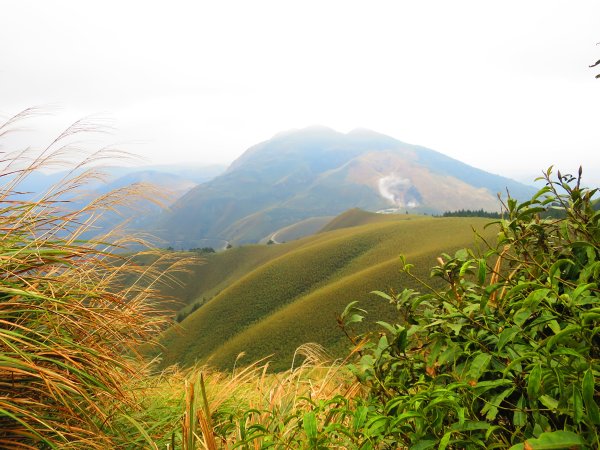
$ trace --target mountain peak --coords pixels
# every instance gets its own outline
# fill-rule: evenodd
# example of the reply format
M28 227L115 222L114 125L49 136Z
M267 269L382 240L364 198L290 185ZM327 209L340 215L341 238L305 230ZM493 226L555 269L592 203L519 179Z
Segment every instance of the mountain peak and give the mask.
M361 127L358 127L353 129L346 134L351 135L381 135L381 133L376 132L370 129Z
M167 238L174 236L193 245L193 241L207 237L225 239L235 242L256 242L281 228L310 217L335 215L353 207L376 211L392 208L404 211L439 213L447 210L468 209L495 210L498 206L496 194L509 188L512 195L518 198L528 196L532 189L508 179L482 171L430 149L404 143L384 134L362 128L344 134L324 126L312 126L285 132L250 148L231 165L225 174L192 190L172 208L173 213L164 222Z
M396 145L402 142L390 136L370 129L364 128L359 128L354 129L347 133L347 136L355 140L364 141L369 141L383 143L392 144Z
M397 141L397 140L388 135L366 128L360 127L355 128L346 133L339 132L333 128L327 126L315 124L301 128L294 128L282 131L274 135L272 139L295 137L311 137L334 136L340 137L343 136L347 136L351 138L370 139L387 139Z
M312 125L302 128L294 128L280 132L275 134L272 139L283 138L294 136L302 136L300 137L308 136L331 135L336 135L341 134L332 128L326 126L320 125Z

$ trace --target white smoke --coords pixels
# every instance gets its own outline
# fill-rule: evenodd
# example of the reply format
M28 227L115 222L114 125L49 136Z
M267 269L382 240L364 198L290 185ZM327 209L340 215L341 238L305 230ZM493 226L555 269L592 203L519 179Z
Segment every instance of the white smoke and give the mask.
M398 207L408 207L413 208L419 205L415 199L411 198L406 199L408 190L413 186L410 180L394 174L390 174L379 179L378 186L380 195L391 202Z

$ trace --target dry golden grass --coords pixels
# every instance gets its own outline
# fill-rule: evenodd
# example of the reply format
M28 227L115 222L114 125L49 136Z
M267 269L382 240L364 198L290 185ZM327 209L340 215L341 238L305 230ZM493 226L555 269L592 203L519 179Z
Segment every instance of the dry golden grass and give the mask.
M157 448L210 449L250 448L264 448L267 444L277 448L297 448L298 443L306 441L302 428L303 415L314 410L318 402L330 402L334 399L356 399L363 394L361 387L342 362L331 363L324 349L316 344L305 344L297 349L296 366L284 372L271 373L268 361L263 360L228 373L216 371L206 366L195 367L183 370L173 367L157 376L147 378L139 392L143 407L151 418L146 420L164 423L160 431L152 436ZM322 421L345 420L329 410L329 414L323 413Z
M158 295L157 284L169 276L153 267L138 267L131 259L113 254L113 250L133 242L142 243L140 239L121 237L118 229L94 239L81 240L81 236L94 230L95 223L108 211L112 211L147 192L140 186L133 186L83 202L76 194L85 183L100 176L93 165L105 159L123 156L122 152L105 149L82 156L63 179L42 194L34 196L20 192L19 187L34 171L59 167L77 156L73 138L86 131L94 131L84 120L69 127L46 147L38 151L31 149L2 154L0 162L0 263L0 448L116 448L130 441L130 428L117 427L129 411L136 408L135 399L122 387L140 374L136 348L142 342L152 339L165 323L153 305ZM0 137L5 136L24 120L35 114L36 110L26 110L0 126ZM157 260L163 268L169 256L161 254ZM125 287L124 278L138 281ZM186 264L180 259L175 265Z

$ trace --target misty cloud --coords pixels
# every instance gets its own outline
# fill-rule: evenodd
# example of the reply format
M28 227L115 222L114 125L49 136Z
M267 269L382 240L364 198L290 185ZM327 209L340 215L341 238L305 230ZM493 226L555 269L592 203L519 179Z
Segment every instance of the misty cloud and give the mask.
M3 3L0 33L3 44L0 77L0 118L7 118L30 106L59 105L65 126L82 117L99 114L115 119L113 142L128 144L127 150L144 156L152 163L230 163L251 145L266 140L279 131L319 124L343 131L362 127L432 148L473 166L530 181L551 163L565 171L575 171L582 164L589 183L600 178L596 106L600 100L596 71L587 67L600 57L597 32L600 2L589 0L579 2L505 1L502 8L477 0L417 2L350 2L341 0L292 2L265 0L261 2L178 2L173 7L157 2L103 0L86 2L21 0ZM18 147L31 145L24 138ZM506 23L512 28L507 37Z

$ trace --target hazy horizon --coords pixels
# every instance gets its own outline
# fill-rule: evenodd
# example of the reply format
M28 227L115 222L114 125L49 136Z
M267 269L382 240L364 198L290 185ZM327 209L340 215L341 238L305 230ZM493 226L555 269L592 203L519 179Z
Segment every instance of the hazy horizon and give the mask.
M566 172L583 165L587 181L600 183L600 139L595 108L600 98L600 81L593 77L600 71L587 67L600 58L599 30L600 6L599 2L509 1L498 5L473 1L378 2L338 1L301 3L282 1L195 3L122 2L22 1L3 5L0 33L4 44L0 78L0 115L6 118L26 108L40 105L52 113L35 121L33 127L50 136L78 118L90 116L111 126L112 132L97 141L114 143L145 158L147 164L228 164L252 146L286 130L319 124L345 133L356 128L367 128L405 142L427 147L492 173L527 181L552 164ZM9 141L18 147L31 144L26 134Z

